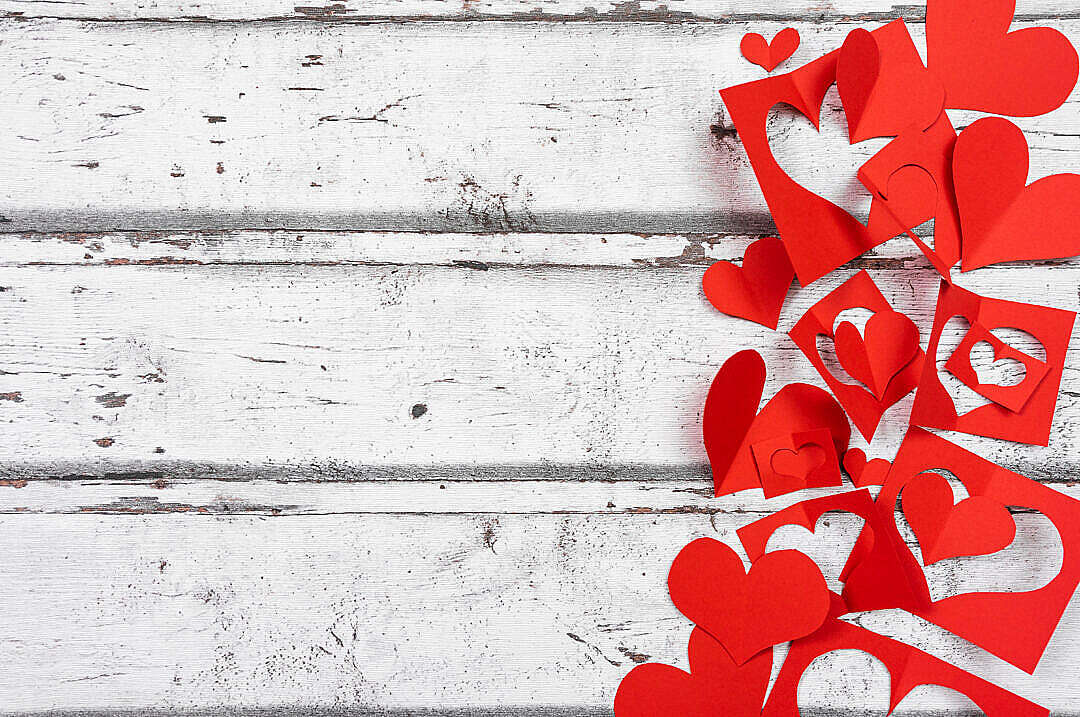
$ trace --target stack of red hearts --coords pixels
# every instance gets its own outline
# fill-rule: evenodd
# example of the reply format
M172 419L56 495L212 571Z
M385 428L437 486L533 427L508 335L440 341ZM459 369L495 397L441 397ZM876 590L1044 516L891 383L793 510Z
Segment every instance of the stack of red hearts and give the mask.
M1075 317L1072 311L978 295L959 286L952 275L1007 261L1069 257L1080 254L1080 174L1057 174L1027 185L1028 151L1022 131L1003 117L980 118L957 135L946 110L961 109L1013 116L1041 115L1062 105L1078 80L1078 54L1060 31L1036 26L1010 32L1013 0L930 0L926 14L927 63L923 62L902 20L850 33L840 48L789 72L725 89L721 92L780 234L749 245L741 265L717 261L703 275L704 294L718 310L776 329L793 279L806 286L894 236L910 238L940 278L936 309L924 348L917 323L894 309L865 270L854 274L809 309L787 333L830 390L802 383L785 384L763 404L767 368L755 350L736 353L717 372L704 407L703 434L717 496L760 488L766 498L809 488L842 486L845 469L854 488L799 502L737 530L745 561L734 547L708 537L695 540L678 552L667 579L674 606L696 626L689 639L689 672L659 664L638 665L623 679L615 698L616 716L798 715L797 691L802 674L817 657L837 649L859 649L881 660L890 674L890 712L919 684L940 685L963 693L990 717L1045 716L1048 710L915 648L844 621L848 613L888 609L906 610L1032 673L1080 582L1080 502L978 456L924 429L942 429L1047 446ZM798 184L785 173L770 151L766 119L775 104L788 104L817 125L825 92L836 83L853 144L877 137L893 138L856 173L874 199L866 224ZM936 563L998 552L1012 545L1018 529L1009 506L1041 514L1056 528L1062 547L1061 567L1050 581L1027 592L981 591L933 598L926 569ZM818 566L800 551L767 551L768 539L781 527L795 524L813 532L821 516L830 511L850 512L865 522L839 576L840 592L831 592ZM886 410L913 391L915 395L905 438L891 462L850 447L851 423L870 442ZM798 33L786 29L771 42L754 33L743 38L742 54L769 72L798 49ZM991 363L1019 366L1020 380L985 374L974 357L988 351ZM772 647L792 643L770 689ZM870 315L860 327L853 309ZM932 237L920 231L932 219Z

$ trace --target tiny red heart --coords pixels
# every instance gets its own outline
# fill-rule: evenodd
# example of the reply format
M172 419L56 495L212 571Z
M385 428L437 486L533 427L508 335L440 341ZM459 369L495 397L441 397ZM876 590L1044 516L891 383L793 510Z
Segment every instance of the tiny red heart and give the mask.
M914 478L902 489L901 502L905 517L919 542L925 566L947 558L989 554L1004 549L1014 540L1016 527L1014 520L1004 505L985 496L971 496L955 503L952 488L944 477L936 473L922 473Z
M883 400L890 381L915 358L919 350L919 330L906 315L893 311L879 311L869 318L862 335L850 322L841 322L834 334L835 351L838 361L847 373L867 387L879 401Z
M771 646L808 635L822 625L830 609L830 594L821 572L810 558L796 550L782 550L767 553L754 562L749 572L744 572L742 562L734 550L722 542L709 538L698 538L682 549L671 566L668 582L671 599L680 612L719 641L739 665L746 663L750 658Z
M638 665L623 678L616 693L614 707L615 717L713 717L717 715L746 716L759 715L770 676L772 661L771 652L762 652L741 666L736 665L720 643L699 627L690 634L689 650L690 673L668 665L658 664Z
M851 448L844 455L843 464L852 480L853 486L860 488L871 485L884 485L891 465L886 459L876 458L868 461L863 450L859 448Z
M762 35L755 33L748 33L743 36L740 46L741 52L746 59L770 72L782 62L790 57L797 49L800 43L800 34L793 28L784 28L775 35L772 41L767 43Z
M994 263L1026 259L1044 259L1074 256L1080 253L1080 175L1067 173L1048 176L1026 186L1029 167L1028 147L1022 131L1008 120L1001 118L982 118L966 128L956 140L953 157L954 188L962 226L962 270L967 271Z
M776 451L772 456L770 461L773 470L779 474L803 479L813 471L825 463L827 456L826 450L820 446L812 443L801 446L796 450L784 449Z
M746 249L741 268L728 261L715 262L707 269L702 280L703 291L712 305L721 312L750 320L773 329L777 326L781 309L794 276L794 271L781 240L773 237L766 237L756 241Z

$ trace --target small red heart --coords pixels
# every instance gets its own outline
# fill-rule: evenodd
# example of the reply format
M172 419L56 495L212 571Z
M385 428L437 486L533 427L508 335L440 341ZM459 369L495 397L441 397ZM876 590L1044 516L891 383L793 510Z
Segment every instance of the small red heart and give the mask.
M947 558L989 554L1004 549L1014 540L1016 527L1014 520L1004 505L984 496L971 496L955 503L952 488L944 477L936 473L922 473L905 485L901 495L903 512L919 543L925 566Z
M782 550L767 553L754 562L749 572L744 572L742 562L734 550L722 542L709 538L698 538L683 548L673 562L668 579L670 597L679 611L721 643L738 664L743 664L756 654L774 645L808 635L822 625L830 609L830 594L821 572L810 558L796 550Z
M834 332L835 353L838 361L847 373L867 387L879 401L883 400L890 381L915 358L919 350L919 330L906 315L893 311L877 311L866 323L863 336L850 322L842 322Z
M849 142L855 143L874 137L893 136L910 127L918 131L926 129L940 117L944 102L944 90L940 83L923 65L912 44L909 52L900 53L900 47L888 58L883 57L875 38L869 31L859 28L849 33L838 54L836 74L836 84L848 122Z
M844 455L843 464L856 488L860 488L871 485L884 485L886 479L892 463L884 459L876 458L868 461L863 450L859 448L851 448Z
M742 666L736 665L720 643L700 628L694 628L689 640L690 673L668 665L658 664L638 665L623 678L616 693L614 707L615 717L714 717L719 714L734 717L758 717L771 673L772 656L770 651L761 652Z
M744 57L751 62L760 66L769 72L793 54L800 44L800 34L793 28L784 28L777 33L771 42L767 43L762 35L755 33L748 33L743 36L740 46L741 51Z
M1048 176L1026 185L1029 166L1028 146L1021 130L1008 120L1001 118L984 118L976 121L960 134L954 147L953 166L955 194L962 227L962 270L967 271L994 263L1024 259L1042 259L1068 257L1080 253L1080 175L1067 173Z
M773 237L766 237L756 241L746 249L741 268L728 261L714 262L703 275L702 286L706 297L715 308L724 313L750 320L773 329L777 326L780 313L790 285L794 277L794 271L781 240Z
M824 464L828 455L825 449L813 443L801 445L797 450L782 449L775 452L770 459L772 469L779 474L804 479L813 471Z
M1034 116L1043 114L1060 106L1070 94L1078 77L1078 56L1067 37L1057 30L1035 26L1008 33L1015 10L1015 0L928 0L926 7L926 39L928 68L945 84L947 108L968 109L1014 116Z

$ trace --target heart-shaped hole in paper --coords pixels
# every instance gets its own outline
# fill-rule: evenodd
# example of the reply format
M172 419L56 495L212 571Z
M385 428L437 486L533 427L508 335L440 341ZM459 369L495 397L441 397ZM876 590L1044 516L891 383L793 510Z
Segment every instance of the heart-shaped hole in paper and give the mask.
M857 170L886 144L890 138L869 139L854 145L849 144L847 120L835 84L824 95L820 115L819 131L804 115L788 105L778 104L770 110L766 124L770 149L777 162L793 181L844 210L865 226L868 220L872 196L856 177Z
M824 448L813 443L808 443L801 446L796 450L782 449L774 452L770 460L771 466L776 473L797 478L804 478L813 471L823 465L827 458L827 452Z
M853 513L834 511L826 513L819 518L813 533L799 525L785 525L780 527L770 536L766 545L766 552L785 549L795 549L811 558L820 568L830 590L838 594L843 591L843 583L838 579L865 524L864 519Z
M949 318L942 330L937 349L937 355L934 359L939 381L952 400L957 415L963 415L977 408L991 403L990 400L978 394L944 368L946 362L957 348L970 328L970 324L965 317L957 315Z
M1021 362L1009 357L995 358L994 348L988 341L978 341L972 347L969 358L972 367L975 371L978 378L978 382L983 385L995 385L1004 387L1020 385L1026 377L1026 369Z

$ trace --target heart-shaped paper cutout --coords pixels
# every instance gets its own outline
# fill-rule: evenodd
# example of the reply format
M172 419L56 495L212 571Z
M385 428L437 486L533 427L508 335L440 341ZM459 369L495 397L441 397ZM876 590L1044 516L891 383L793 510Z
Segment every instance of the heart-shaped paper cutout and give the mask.
M774 471L779 474L803 479L813 471L824 464L828 455L825 449L813 443L808 443L801 446L796 450L784 449L776 451L772 456L770 462Z
M1005 548L1014 540L1016 525L1005 505L984 496L971 496L954 504L953 490L946 479L938 473L927 473L918 475L905 485L901 494L901 503L905 518L918 539L924 566L949 558L990 554Z
M926 70L914 49L903 55L893 52L886 66L874 35L860 27L849 33L838 55L836 72L837 86L848 122L850 143L856 143L873 137L896 136L909 127L920 131L932 125L941 114L944 102L944 90L939 81Z
M680 612L719 641L739 665L743 664L756 654L774 645L808 635L822 625L829 611L830 595L824 577L812 560L798 551L784 550L767 553L755 561L748 572L744 572L742 561L731 547L711 538L698 538L682 549L671 566L668 582L671 599Z
M891 465L889 461L880 458L876 458L868 461L864 451L859 448L851 448L844 454L843 465L851 478L853 485L859 488L871 485L884 485Z
M771 42L766 42L763 36L757 33L748 33L744 35L740 44L741 52L746 59L770 72L782 62L790 57L796 50L800 43L800 34L793 28L784 28L777 33Z
M941 79L946 89L946 108L969 109L1014 116L1036 116L1057 108L1066 100L1076 83L1078 72L1078 56L1067 37L1057 30L1044 27L1034 27L1008 32L1015 9L1015 0L928 0L926 7L926 31L927 63L930 70Z
M721 312L750 320L773 329L777 327L779 316L790 285L794 276L794 271L781 240L773 237L766 237L753 242L745 251L741 268L728 261L714 262L703 275L702 284L705 295L713 306Z
M766 369L760 354L753 350L744 350L733 355L724 363L714 378L707 395L703 413L702 427L703 439L713 475L716 495L721 495L720 488L748 433L755 420L766 377ZM757 485L756 474L754 470L751 487Z
M919 349L919 330L906 315L894 311L879 311L874 313L866 323L863 334L850 322L842 322L834 332L835 353L840 364L848 374L866 386L878 400L882 400L891 380L917 356Z
M1070 257L1080 253L1080 174L1059 174L1048 176L1026 185L1029 155L1026 141L1021 130L1008 120L1001 118L983 118L973 123L960 134L955 145L953 159L954 186L962 225L962 270L967 271L991 264L1014 260Z
M616 693L614 707L615 717L713 717L724 714L733 717L759 715L771 672L772 651L763 651L741 666L736 665L720 643L699 627L691 633L688 646L690 673L668 665L658 664L639 665L624 677Z

